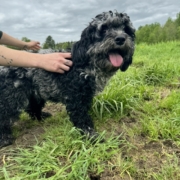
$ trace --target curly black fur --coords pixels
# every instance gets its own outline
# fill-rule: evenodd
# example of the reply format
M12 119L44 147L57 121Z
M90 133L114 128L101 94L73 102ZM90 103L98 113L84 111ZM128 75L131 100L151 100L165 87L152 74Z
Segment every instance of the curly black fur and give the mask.
M108 11L110 12L105 12L96 16L86 29L82 32L81 39L73 45L72 54L73 67L69 71L64 74L52 73L41 69L29 68L1 67L0 70L0 147L8 145L12 143L11 126L15 120L17 120L19 115L23 109L33 118L42 119L42 109L47 101L58 102L65 104L67 111L74 126L80 129L86 134L90 136L95 136L97 135L94 129L93 121L92 120L88 113L91 106L92 100L96 92L102 91L110 77L119 69L122 71L126 70L132 62L132 58L134 51L134 47L135 31L127 14ZM110 62L109 55L112 54L119 54L123 59L123 64L119 65L119 67L115 66Z

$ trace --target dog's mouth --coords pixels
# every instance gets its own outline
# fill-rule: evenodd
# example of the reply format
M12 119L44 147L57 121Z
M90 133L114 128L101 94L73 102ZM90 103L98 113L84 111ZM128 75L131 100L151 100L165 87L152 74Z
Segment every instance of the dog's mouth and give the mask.
M117 51L111 51L107 54L109 55L109 59L111 63L114 67L120 67L123 63L123 56Z

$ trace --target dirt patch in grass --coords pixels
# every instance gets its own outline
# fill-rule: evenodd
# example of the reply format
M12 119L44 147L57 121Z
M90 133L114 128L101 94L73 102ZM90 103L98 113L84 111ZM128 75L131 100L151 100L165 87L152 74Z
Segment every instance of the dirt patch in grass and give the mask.
M19 147L23 148L27 148L31 147L41 141L41 136L45 131L42 125L43 125L43 121L41 122L35 121L37 122L36 125L29 127L29 124L31 124L30 120L26 120L28 121L17 121L14 125L13 127L17 129L18 129L19 133L18 138L17 136L13 144L11 145L0 149L0 165L1 167L11 153L11 150L13 150ZM44 107L43 112L47 112L53 114L51 115L55 115L58 112L62 111L63 106L60 104L49 103Z
M120 172L115 168L111 170L106 170L99 175L91 173L89 175L90 180L124 180L137 179L142 180L146 179L146 174L153 173L161 171L162 166L169 163L174 160L169 159L169 156L173 156L174 153L178 158L180 163L180 149L176 146L172 140L165 140L153 141L142 135L136 134L132 136L127 135L127 131L134 127L134 126L138 126L138 120L127 116L118 121L111 119L104 123L99 129L99 131L104 130L108 132L114 132L114 136L122 134L122 138L126 139L134 147L128 150L122 147L121 157L125 160L127 159L134 163L138 171L134 173L131 177L127 174L120 178ZM30 147L36 144L41 141L41 136L44 132L41 122L31 128L27 128L27 125L20 121L16 124L20 126L21 133L16 139L14 144L10 146L0 149L0 166L2 166L8 159L11 154L11 150L18 148L16 147L21 147L25 148ZM44 111L48 112L54 115L58 112L62 111L63 107L59 104L50 104L45 105ZM46 176L47 178L52 176L56 173L53 171L47 172Z
M132 174L134 175L130 178L127 174L122 178L118 175L122 172L116 172L116 170L110 172L108 171L102 173L101 180L107 180L111 179L115 180L119 180L124 179L122 180L132 179L136 180L153 179L150 175L150 174L157 173L161 173L162 167L164 166L168 166L172 164L177 160L178 162L178 167L180 164L180 148L176 145L174 141L170 140L159 140L155 141L149 139L143 135L135 134L133 136L129 136L126 132L130 130L135 126L136 126L140 127L137 120L131 117L123 117L119 122L111 120L107 121L105 126L108 133L109 132L115 132L115 136L117 133L117 135L122 134L122 138L127 140L133 147L129 149L124 148L120 147L122 148L121 154L122 158L132 162L138 170L138 171ZM174 154L178 159L173 158ZM106 173L107 177L105 175Z

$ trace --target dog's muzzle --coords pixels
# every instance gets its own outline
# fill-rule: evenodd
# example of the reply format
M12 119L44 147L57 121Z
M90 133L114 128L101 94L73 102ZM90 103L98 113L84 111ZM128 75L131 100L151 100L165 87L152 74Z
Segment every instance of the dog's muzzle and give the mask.
M118 48L119 46L119 49L115 49L109 52L109 59L111 63L114 67L120 67L123 63L123 58L122 53L119 52L123 50L119 50L122 49L125 44L126 40L126 35L124 34L122 34L120 35L115 38L115 42L117 46Z
M125 43L126 39L125 35L119 35L121 36L117 36L115 39L116 44L121 46L122 45Z

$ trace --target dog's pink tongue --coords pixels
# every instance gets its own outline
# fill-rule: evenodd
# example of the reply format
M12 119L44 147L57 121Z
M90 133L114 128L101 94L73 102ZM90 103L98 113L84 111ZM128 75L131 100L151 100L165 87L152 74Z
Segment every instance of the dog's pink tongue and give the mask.
M113 66L118 67L120 67L123 62L123 60L122 56L116 53L111 53L110 55L109 53L109 58Z

